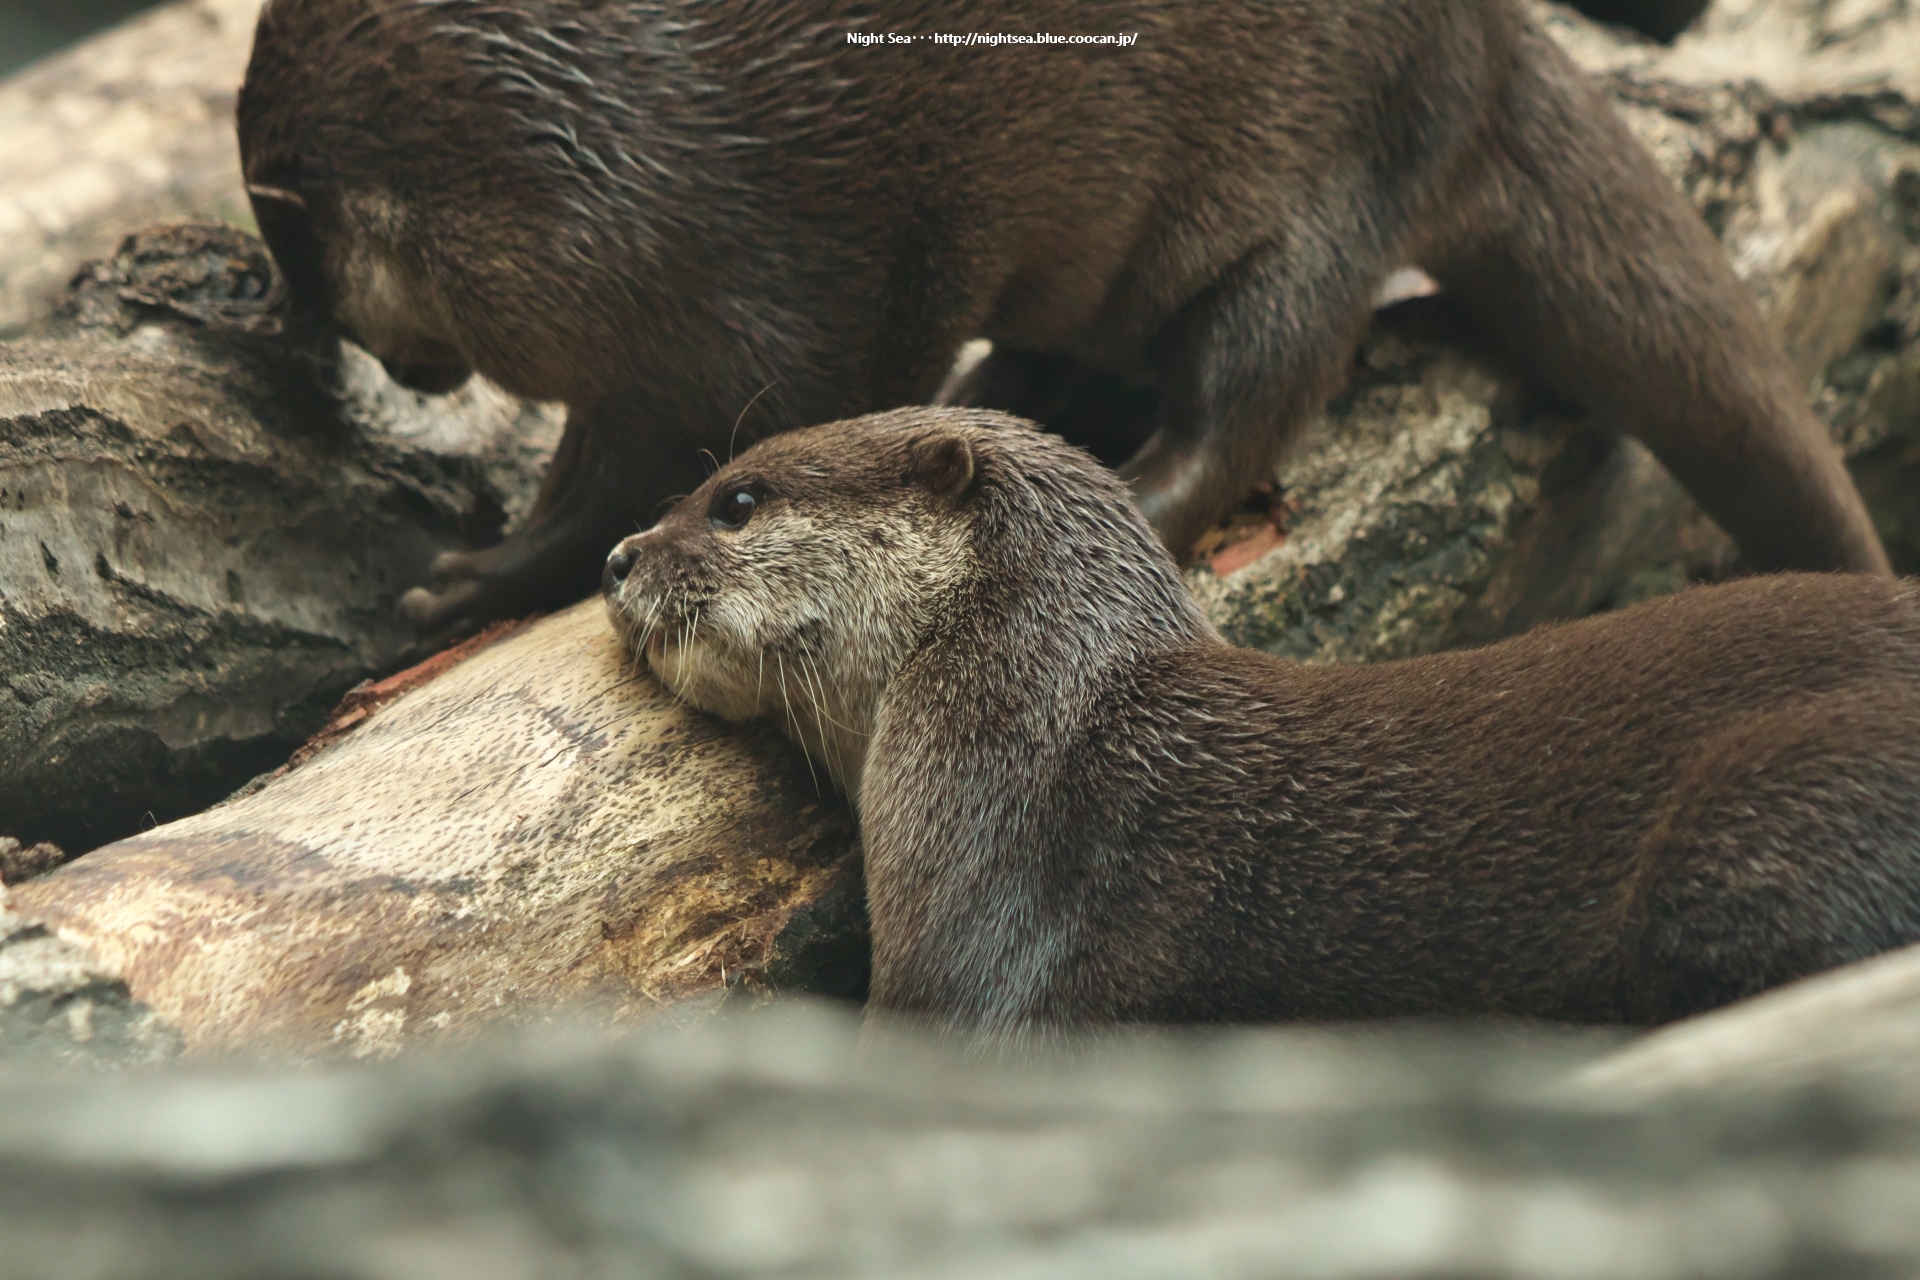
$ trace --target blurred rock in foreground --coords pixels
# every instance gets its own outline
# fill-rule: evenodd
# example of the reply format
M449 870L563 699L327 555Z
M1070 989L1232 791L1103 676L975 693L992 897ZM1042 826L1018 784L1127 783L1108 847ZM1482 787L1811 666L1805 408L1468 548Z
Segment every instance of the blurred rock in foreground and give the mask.
M605 1045L557 1031L513 1047L364 1068L274 1075L210 1069L97 1078L0 1076L0 1273L13 1280L110 1276L133 1280L635 1277L945 1278L1426 1277L1851 1280L1914 1275L1920 1255L1920 1094L1911 1075L1728 1098L1681 1095L1625 1107L1550 1090L1604 1045L1588 1040L1410 1029L1131 1037L1025 1067L968 1066L913 1040L884 1040L857 1054L851 1021L825 1009L789 1007Z

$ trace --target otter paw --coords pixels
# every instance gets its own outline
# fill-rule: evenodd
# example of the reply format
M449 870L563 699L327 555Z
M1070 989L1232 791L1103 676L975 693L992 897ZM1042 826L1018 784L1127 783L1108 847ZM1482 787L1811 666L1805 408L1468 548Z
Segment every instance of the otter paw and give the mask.
M472 608L481 596L481 584L470 580L440 591L417 586L403 594L396 606L400 616L422 635L451 639L475 628L480 620L472 616Z
M429 566L429 572L434 582L442 584L470 582L485 575L486 566L481 553L458 551L446 551L436 556Z

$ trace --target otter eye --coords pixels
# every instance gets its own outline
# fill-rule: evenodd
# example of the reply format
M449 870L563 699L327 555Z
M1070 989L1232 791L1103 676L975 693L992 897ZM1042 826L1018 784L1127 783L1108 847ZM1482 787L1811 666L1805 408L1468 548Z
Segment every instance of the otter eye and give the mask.
M759 498L753 486L741 485L722 490L716 494L710 514L712 525L728 529L739 529L745 525L758 505Z

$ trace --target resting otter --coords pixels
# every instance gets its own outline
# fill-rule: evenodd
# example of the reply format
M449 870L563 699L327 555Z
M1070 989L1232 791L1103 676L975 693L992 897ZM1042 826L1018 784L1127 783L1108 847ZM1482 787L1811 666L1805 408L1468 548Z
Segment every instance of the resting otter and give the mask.
M1096 435L1086 442L1119 463L1161 538L1178 553L1243 498L1340 382L1383 279L1416 262L1556 390L1646 440L1759 567L1887 569L1886 558L1842 463L1709 231L1562 52L1508 0L1223 0L813 3L669 0L273 0L264 8L237 114L243 161L259 223L301 306L330 318L417 387L445 390L474 368L517 394L568 403L569 429L527 527L496 548L444 558L441 592L412 595L406 608L426 628L556 603L589 591L604 548L702 479L701 451L800 425L930 399L965 340L991 337L996 350L953 397L1015 410L1044 398L1059 369L1151 374L1159 402L1150 439ZM956 31L1137 34L1132 46L851 43L849 33L925 36Z
M1494 1013L1576 1021L1661 1022L1920 938L1920 602L1911 583L1866 575L1763 577L1683 594L1469 651L1370 666L1307 668L1221 642L1121 483L1068 443L986 412L911 409L769 439L720 471L651 530L621 542L605 570L611 609L663 680L694 704L731 718L778 715L856 800L866 850L876 1005L998 1031L1106 1020L1229 1020Z

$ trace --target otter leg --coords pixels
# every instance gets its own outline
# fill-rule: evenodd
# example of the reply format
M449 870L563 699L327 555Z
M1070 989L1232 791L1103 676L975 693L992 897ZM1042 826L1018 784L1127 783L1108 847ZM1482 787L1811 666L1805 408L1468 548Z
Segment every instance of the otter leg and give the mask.
M1836 446L1810 409L1790 363L1712 234L1603 99L1548 37L1529 26L1521 34L1507 114L1490 131L1479 190L1459 209L1422 264L1489 330L1556 391L1643 440L1735 540L1752 568L1890 572L1889 562Z
M477 551L443 553L431 567L437 587L411 589L400 601L401 614L424 634L464 631L493 620L566 605L589 596L597 589L605 556L622 537L646 527L667 495L694 490L703 478L698 441L672 439L637 428L635 407L621 399L569 416L565 433L526 524L495 546Z
M1034 421L1088 450L1108 466L1116 466L1139 449L1153 432L1157 394L1151 385L1100 370L1066 355L997 346L942 397L944 404L995 409Z
M1656 1023L1692 1015L1788 982L1920 940L1920 741L1920 698L1893 694L1878 680L1874 688L1809 695L1765 711L1701 742L1675 772L1669 804L1641 845L1639 881L1628 909L1635 921L1618 1008L1634 1021Z
M1152 360L1161 377L1158 430L1119 471L1133 486L1143 512L1180 560L1208 527L1235 507L1258 482L1270 478L1287 444L1344 381L1346 362L1365 331L1374 292L1394 264L1385 246L1365 243L1358 232L1343 244L1305 232L1305 226L1372 227L1384 220L1384 209L1374 209L1365 217L1334 210L1296 220L1302 229L1289 244L1271 246L1244 259L1184 310L1157 338Z

